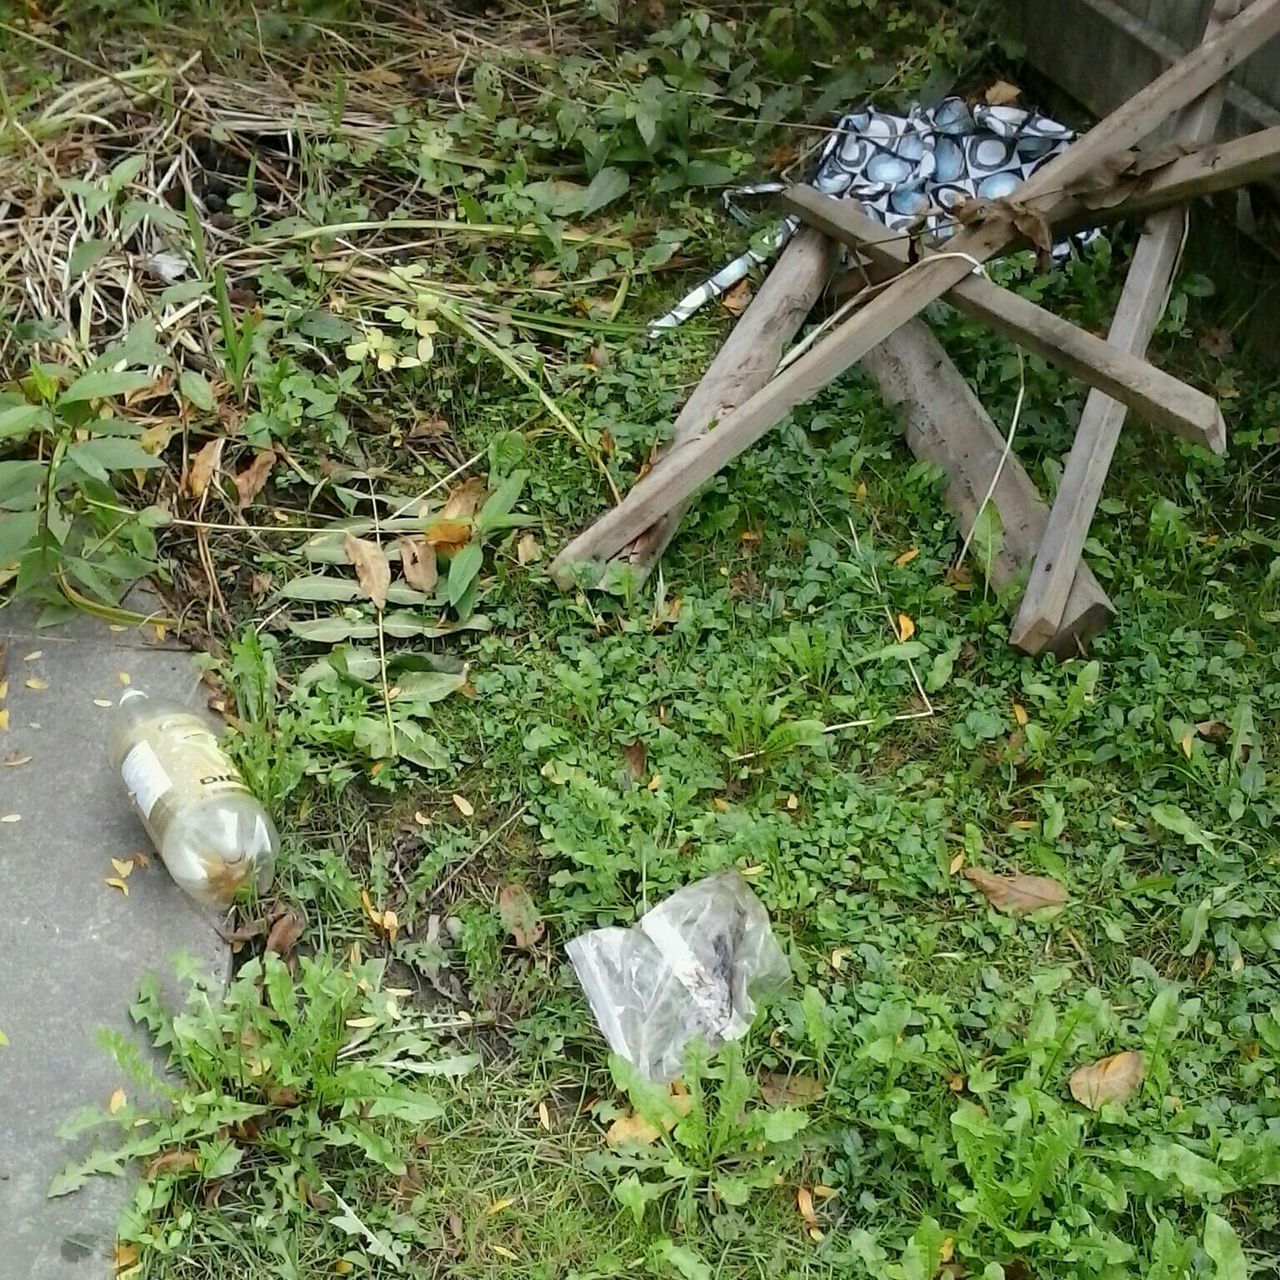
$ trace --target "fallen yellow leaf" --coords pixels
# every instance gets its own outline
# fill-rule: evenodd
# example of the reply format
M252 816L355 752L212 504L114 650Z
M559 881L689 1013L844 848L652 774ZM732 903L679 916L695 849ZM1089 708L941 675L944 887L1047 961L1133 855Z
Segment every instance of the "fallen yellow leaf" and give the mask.
M916 627L914 622L909 615L903 613L899 613L897 623L898 638L900 642L905 642L910 640L915 633Z
M551 1131L552 1127L549 1110L545 1101L540 1101L538 1107L539 1123L544 1130Z
M491 1216L496 1215L516 1202L514 1197L505 1197L491 1203L486 1210L486 1215Z
M832 968L838 972L842 971L844 963L851 953L850 949L841 947L833 950L830 955L829 962Z
M1027 712L1021 704L1015 702L1013 705L1013 712L1016 723L1020 727L1024 727L1028 722L1029 717Z
M965 865L966 853L962 850L954 856L949 864L948 872L954 876Z
M490 1247L492 1251L508 1261L518 1261L518 1255L508 1248L497 1244L492 1244Z
M377 1020L371 1016L365 1016L356 1018L347 1019L345 1024L348 1028L357 1029L366 1029L375 1025Z
M452 794L452 800L453 804L463 816L469 818L474 816L474 807L469 800L459 794Z
M104 882L109 886L119 889L126 898L129 894L129 889L125 879L118 877L107 877Z
M823 1238L823 1234L819 1228L811 1191L802 1186L797 1189L797 1205L810 1238L816 1242Z
M799 806L799 800L795 793L790 793L787 798L785 805L786 809L793 812L797 810Z
M125 1106L127 1099L125 1090L121 1087L117 1087L111 1095L108 1104L108 1110L110 1114L115 1115Z
M9 708L0 708L0 732L7 732L9 728Z
M629 1112L614 1121L606 1133L606 1142L609 1147L616 1148L624 1144L650 1145L658 1139L662 1130L670 1130L690 1109L693 1100L676 1081L671 1087L671 1095L667 1101L670 1110L660 1118L661 1130L635 1112Z
M116 871L121 878L127 878L131 873L135 865L132 859L120 859L112 858L111 862Z
M128 1243L117 1243L114 1250L113 1262L117 1271L132 1267L137 1263L139 1255L136 1245Z
M131 678L128 672L122 671L118 673L119 683L123 686L129 686L131 683Z
M103 708L110 708L113 704L109 699L95 698L93 701L94 705Z
M431 818L421 810L414 812L414 820L418 825L423 826L431 825Z
M24 656L24 661L29 662L37 660L43 656L43 650L36 650L30 652Z
M33 677L27 679L24 683L28 689L35 691L42 691L48 689L48 681L38 677Z
M1010 105L1017 101L1021 91L1016 85L1002 79L998 79L986 90L984 96L987 103L993 106L1005 106Z
M649 781L646 788L651 792L655 792L661 788L662 782L662 778L660 774L655 773Z
M532 533L526 532L519 539L516 546L517 560L521 566L539 561L542 557L542 548Z
M1181 738L1180 743L1181 748L1185 756L1190 759L1193 753L1194 735L1192 730L1188 729Z
M729 803L721 797L718 796L713 798L713 806L718 812L725 813L729 811L730 807Z
M11 824L21 821L21 814L13 812L0 816L0 823Z
M835 1197L838 1193L837 1189L821 1184L816 1184L812 1190L814 1196L823 1199L830 1199Z
M912 562L919 554L919 550L913 547L899 555L893 562L895 568L901 568Z
M353 1270L353 1263L346 1259L339 1259L334 1264L334 1273L341 1275L345 1275L350 1274Z

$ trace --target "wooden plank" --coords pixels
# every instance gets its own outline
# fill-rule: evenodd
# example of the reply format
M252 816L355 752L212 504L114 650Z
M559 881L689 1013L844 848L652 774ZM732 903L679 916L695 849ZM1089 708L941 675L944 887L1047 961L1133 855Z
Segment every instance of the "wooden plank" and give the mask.
M707 432L668 453L633 488L620 505L603 516L564 550L555 563L560 570L582 561L607 558L629 543L660 517L686 501L704 483L769 430L787 411L811 396L969 273L972 264L953 255L964 252L975 263L986 261L1013 238L1009 229L995 225L967 230L949 241L948 256L926 258ZM1093 168L1107 155L1131 148L1171 113L1198 97L1265 41L1280 32L1280 0L1257 0L1213 39L1186 56L1021 185L1014 194L1019 200L1049 195L1049 209L1064 187Z
M764 386L825 288L838 259L839 247L818 231L802 228L787 244L674 422L671 445L677 446L697 437L718 419ZM618 555L619 559L630 566L634 580L643 581L668 546L688 505L684 504L659 519Z
M947 474L946 502L955 513L962 533L968 535L1003 452L1004 438L943 348L922 320L912 320L867 354L859 366L877 382L883 400L902 415L907 443L917 457L938 464ZM1040 546L1049 511L1017 457L1008 456L991 498L1000 516L1002 533L988 570L992 586L1008 599ZM1115 615L1112 604L1088 567L1081 563L1073 583L1061 627L1050 647L1062 656L1072 656Z
M1145 176L1149 184L1117 204L1105 209L1088 210L1077 200L1062 203L1055 212L1053 220L1055 231L1067 233L1146 215L1183 204L1191 200L1280 175L1280 126L1274 126L1229 142L1204 146Z
M1177 435L1219 453L1225 452L1226 430L1222 415L1213 398L1057 316L1033 302L978 275L969 275L950 290L946 297L955 307L1105 392ZM782 199L787 210L871 259L873 266L897 272L908 265L907 242L861 211L856 202L829 197L808 186L789 189Z
M1049 644L1058 629L1126 415L1124 406L1097 389L1089 393L1064 470L1058 493L1011 632L1011 643L1026 652L1036 654ZM1166 303L1185 237L1185 211L1173 210L1153 216L1140 237L1107 339L1113 346L1135 354L1143 354ZM1178 136L1195 143L1213 137L1224 100L1220 86L1183 111L1176 127ZM1238 10L1241 0L1217 0L1206 27L1207 40Z
M626 499L566 548L557 564L608 557L632 540L660 516L689 498L698 487L767 431L788 410L826 384L904 322L970 272L969 263L949 255L926 260L720 422L716 429L668 453L633 489ZM1051 194L1090 170L1107 154L1133 146L1170 111L1182 106L1212 84L1254 48L1280 30L1280 0L1259 0L1214 40L1202 45L1033 176L1018 192L1019 198ZM964 252L980 263L1011 239L1006 227L992 226L969 230L953 238L948 253Z

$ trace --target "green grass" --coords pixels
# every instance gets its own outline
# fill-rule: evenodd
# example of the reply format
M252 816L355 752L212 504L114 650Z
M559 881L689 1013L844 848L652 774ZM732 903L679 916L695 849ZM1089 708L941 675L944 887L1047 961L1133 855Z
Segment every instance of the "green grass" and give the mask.
M311 139L294 196L317 223L417 216L465 195L483 226L539 221L542 238L440 239L407 287L356 255L330 273L304 243L261 247L281 211L265 190L235 207L230 242L256 301L223 322L211 271L199 336L208 387L183 386L167 489L139 490L125 471L62 489L75 555L40 542L16 582L31 590L59 563L103 604L112 600L101 518L204 619L238 759L275 814L286 844L275 895L309 920L292 972L245 949L228 1000L200 990L177 1016L145 998L137 1012L179 1071L173 1108L107 1118L106 1146L145 1169L122 1229L122 1258L147 1278L368 1275L561 1278L935 1277L1243 1280L1280 1264L1280 927L1276 788L1280 547L1274 537L1280 384L1244 341L1222 356L1197 341L1235 312L1204 276L1184 276L1152 352L1158 363L1223 397L1232 451L1221 461L1129 424L1087 550L1119 614L1083 660L1028 660L1009 650L1003 602L948 573L960 546L939 475L913 461L876 393L853 373L803 407L701 494L657 576L607 593L559 592L539 568L633 476L705 365L724 323L713 315L657 342L642 327L737 243L674 141L643 155L634 113L655 107L636 66L674 77L661 127L697 96L669 49L690 39L726 111L693 113L691 143L754 175L782 137L736 123L769 94L794 118L832 81L847 99L887 80L909 97L948 46L925 7L870 5L766 16L743 9L734 28L612 32L579 88L603 120L604 165L573 135L550 135L561 90L535 57L501 64L554 93L549 100L512 80L485 121L432 97L379 144ZM580 930L625 923L681 885L726 866L740 867L766 905L795 977L736 1052L690 1065L691 1111L652 1147L612 1151L604 1133L629 1106L651 1116L667 1106L611 1064L562 952ZM376 638L307 643L288 625L369 626L368 603L291 600L298 579L352 582L344 565L305 560L291 525L318 527L424 491L476 454L475 471L510 498L489 511L464 574L441 552L442 583L419 618L488 622L489 630L386 642L386 686ZM1010 282L1090 329L1105 327L1131 240L1123 231L1044 280L1020 257L1001 269ZM1081 386L1030 356L1018 456L1050 493L1084 396ZM204 507L171 495L186 458L225 430L213 393L242 426L224 449L229 474L273 444L284 450L260 499L241 516L216 480ZM997 421L1007 422L1020 376L1009 346L940 307L930 318ZM1068 892L1065 908L1020 918L995 912L961 873L966 868L1054 877ZM594 166L626 172L630 193L593 220L550 212L528 188L561 168L585 187ZM1146 1078L1128 1102L1093 1113L1071 1099L1067 1077L1098 1058L1142 1050ZM441 321L429 363L380 371L345 351L375 324L404 357L417 341L385 308L411 304ZM17 365L47 438L71 448L87 424L59 369ZM511 883L530 892L546 933L522 950L500 920L498 894ZM96 6L94 17L129 20L93 57L174 21L172 6ZM395 40L337 9L316 15L377 64ZM809 85L785 91L826 22L849 26ZM202 552L191 525L129 516L147 501L218 524ZM487 170L418 160L434 129ZM487 347L416 291L446 293L498 348ZM562 233L585 222L617 243L577 246ZM260 58L234 35L216 53L230 65ZM575 55L606 31L573 14ZM910 644L894 643L900 613L915 623ZM797 1079L792 1099L773 1097L779 1074ZM145 1069L117 1042L123 1069Z

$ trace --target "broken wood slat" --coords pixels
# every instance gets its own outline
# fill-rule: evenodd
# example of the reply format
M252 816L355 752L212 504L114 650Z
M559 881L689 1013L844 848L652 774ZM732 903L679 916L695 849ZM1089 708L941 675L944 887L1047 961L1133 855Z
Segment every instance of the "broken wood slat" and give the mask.
M922 321L913 319L866 355L859 366L874 379L886 404L899 410L903 419L907 443L917 457L937 464L948 474L947 503L955 513L962 533L968 536L1003 451L1003 436L946 352ZM1001 518L1002 533L989 565L989 579L998 592L1012 591L1039 547L1050 512L1017 457L1008 456L991 499ZM1082 563L1077 570L1061 625L1050 647L1061 656L1073 656L1114 617L1114 607L1088 567Z
M674 421L671 445L681 445L705 431L712 423L761 388L773 374L781 358L825 288L838 259L839 247L820 232L802 228L789 241ZM634 579L644 580L673 538L685 508L684 504L659 519L618 555L631 567Z
M1095 389L1087 398L1040 547L1011 631L1011 643L1029 654L1039 653L1053 639L1063 613L1127 413L1124 405ZM1151 218L1137 245L1107 339L1113 346L1136 354L1144 353L1166 302L1185 238L1186 211L1171 210ZM1212 139L1221 112L1224 90L1219 86L1182 112L1174 136L1195 143ZM1239 8L1239 0L1218 0L1206 24L1206 39Z
M950 290L946 298L962 311L1114 397L1180 437L1220 453L1225 452L1226 430L1222 415L1213 398L1061 318L1025 298L978 275L969 275ZM906 240L862 212L856 201L824 195L808 186L789 189L782 199L787 210L871 259L873 266L897 272L909 265Z
M1202 147L1142 176L1137 189L1123 200L1106 208L1088 209L1078 198L1055 214L1053 221L1054 230L1067 234L1171 208L1193 200L1273 177L1280 172L1280 126L1274 126L1231 141Z
M686 444L674 448L638 481L624 500L571 542L551 568L561 577L573 563L612 556L662 516L690 498L699 487L763 435L790 409L813 395L900 326L966 276L973 262L983 263L1012 240L1013 230L1003 224L967 230L951 239L947 257L935 256L924 259L710 430ZM1213 39L1191 52L1016 189L1012 197L1051 196L1050 209L1064 196L1063 189L1112 153L1129 149L1174 112L1202 93L1268 39L1280 32L1280 0L1258 0ZM954 256L959 253L968 255L972 262Z

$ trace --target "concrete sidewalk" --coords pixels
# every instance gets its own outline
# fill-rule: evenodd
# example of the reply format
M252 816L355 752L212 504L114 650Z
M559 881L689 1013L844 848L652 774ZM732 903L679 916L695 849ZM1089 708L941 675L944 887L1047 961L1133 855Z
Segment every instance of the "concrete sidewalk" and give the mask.
M116 1087L130 1087L95 1038L103 1026L134 1032L127 1013L144 971L172 978L172 956L185 950L224 980L229 957L210 919L176 888L154 854L104 756L108 719L127 679L150 693L199 706L198 673L188 652L147 645L138 632L113 632L105 622L86 616L54 629L36 630L33 612L0 610L7 696L9 731L0 733L0 759L9 761L0 772L0 869L8 902L0 917L0 1028L9 1042L0 1048L0 1211L5 1247L0 1253L0 1280L103 1280L110 1276L117 1218L132 1190L125 1179L99 1178L75 1194L49 1201L45 1195L52 1177L85 1147L59 1139L57 1129L85 1106L105 1106ZM124 859L145 850L151 865L128 876L128 897L104 881L117 874L110 859Z

